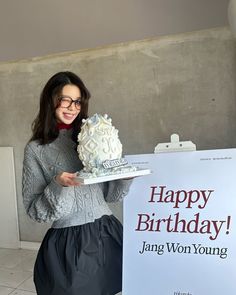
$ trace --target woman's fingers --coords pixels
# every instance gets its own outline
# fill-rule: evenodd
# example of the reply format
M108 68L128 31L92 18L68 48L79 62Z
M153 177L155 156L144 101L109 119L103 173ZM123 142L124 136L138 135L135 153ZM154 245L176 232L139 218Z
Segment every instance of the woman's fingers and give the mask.
M58 174L56 177L56 181L63 186L78 186L82 184L76 180L76 178L77 174L75 173L61 172L63 173Z

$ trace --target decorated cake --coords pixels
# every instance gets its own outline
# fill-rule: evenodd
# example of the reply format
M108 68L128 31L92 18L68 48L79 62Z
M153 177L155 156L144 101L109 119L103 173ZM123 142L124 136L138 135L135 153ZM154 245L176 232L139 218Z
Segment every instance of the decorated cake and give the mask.
M84 167L83 170L79 172L80 176L87 177L95 177L131 171L135 171L136 168L128 165L127 161L122 157L122 145L119 139L118 135L118 131L112 124L112 119L106 114L103 116L99 114L94 114L93 116L83 120L81 130L78 136L78 145L77 149L79 157Z

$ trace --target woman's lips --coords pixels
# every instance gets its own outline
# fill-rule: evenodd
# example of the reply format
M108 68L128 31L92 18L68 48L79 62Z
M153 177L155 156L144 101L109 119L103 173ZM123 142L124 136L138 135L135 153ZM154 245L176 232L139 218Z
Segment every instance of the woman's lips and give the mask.
M63 113L64 118L68 120L70 120L74 118L76 116L73 114L67 113Z

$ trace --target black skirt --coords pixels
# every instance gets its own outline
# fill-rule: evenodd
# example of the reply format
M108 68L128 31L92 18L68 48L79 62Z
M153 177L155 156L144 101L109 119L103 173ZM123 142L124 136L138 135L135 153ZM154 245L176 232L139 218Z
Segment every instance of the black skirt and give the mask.
M112 295L121 291L122 285L122 224L112 215L110 216L104 216L92 223L70 227L57 229L53 228L49 229L44 238L38 253L34 269L34 281L38 295Z

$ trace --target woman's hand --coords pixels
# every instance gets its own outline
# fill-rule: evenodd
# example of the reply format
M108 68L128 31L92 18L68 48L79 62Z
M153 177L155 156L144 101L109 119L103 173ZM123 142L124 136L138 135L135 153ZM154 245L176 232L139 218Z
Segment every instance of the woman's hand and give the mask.
M73 173L63 172L59 174L55 177L56 182L61 185L64 186L78 186L82 184L76 180L77 173Z

